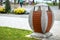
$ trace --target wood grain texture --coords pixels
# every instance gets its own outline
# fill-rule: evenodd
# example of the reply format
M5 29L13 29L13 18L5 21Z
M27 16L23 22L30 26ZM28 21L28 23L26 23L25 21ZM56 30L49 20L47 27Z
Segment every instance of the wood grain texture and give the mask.
M52 17L52 12L51 11L47 11L48 19L48 23L47 27L46 32L49 32L52 26L52 20L53 22Z
M33 21L32 19L33 23L34 32L43 33L42 31L41 24L41 11L34 11L33 14Z

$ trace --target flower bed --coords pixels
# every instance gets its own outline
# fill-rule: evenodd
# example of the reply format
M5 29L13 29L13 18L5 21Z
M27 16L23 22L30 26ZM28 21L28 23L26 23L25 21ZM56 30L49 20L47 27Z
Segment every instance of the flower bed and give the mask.
M25 14L26 10L23 8L17 8L13 10L13 13L18 14Z
M1 6L0 7L0 13L5 13L5 8Z

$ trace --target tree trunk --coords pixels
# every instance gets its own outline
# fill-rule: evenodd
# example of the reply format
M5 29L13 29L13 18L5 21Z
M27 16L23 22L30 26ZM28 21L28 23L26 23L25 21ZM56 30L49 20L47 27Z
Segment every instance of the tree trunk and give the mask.
M16 0L14 0L14 4L16 4Z
M34 2L34 0L33 0L33 4Z
M57 5L57 0L55 0L55 5Z
M54 1L57 2L57 0Z
M0 0L0 5L2 5L3 0Z
M19 4L19 0L18 0L18 4Z
M16 0L14 0L14 8L16 8Z
M60 0L59 1L59 10L60 8Z

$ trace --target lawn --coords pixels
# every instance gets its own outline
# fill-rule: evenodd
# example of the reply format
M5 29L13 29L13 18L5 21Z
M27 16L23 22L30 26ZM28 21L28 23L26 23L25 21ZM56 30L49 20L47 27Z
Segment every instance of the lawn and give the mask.
M32 33L32 31L28 30L19 29L6 27L1 27L0 25L0 40L37 40L37 39L25 37L27 35Z

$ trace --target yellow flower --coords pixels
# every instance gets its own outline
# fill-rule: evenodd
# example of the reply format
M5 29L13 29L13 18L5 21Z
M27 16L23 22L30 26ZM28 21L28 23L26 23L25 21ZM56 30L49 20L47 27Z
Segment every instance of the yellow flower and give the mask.
M16 8L15 10L14 8L14 13L18 13L16 14L20 13L20 14L25 12L25 9L23 8Z
M0 12L5 12L5 8L1 6L0 8Z

